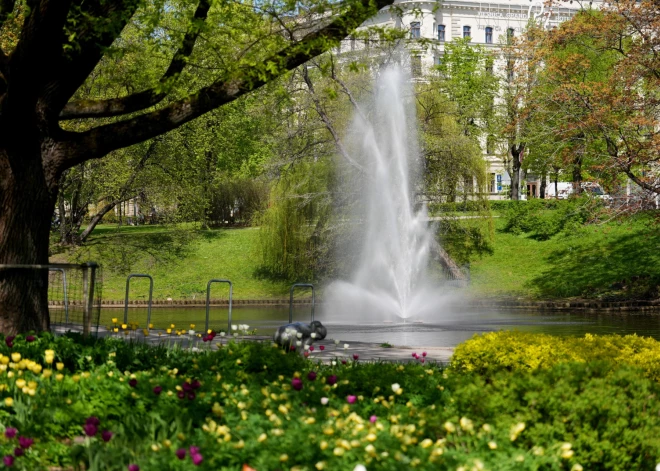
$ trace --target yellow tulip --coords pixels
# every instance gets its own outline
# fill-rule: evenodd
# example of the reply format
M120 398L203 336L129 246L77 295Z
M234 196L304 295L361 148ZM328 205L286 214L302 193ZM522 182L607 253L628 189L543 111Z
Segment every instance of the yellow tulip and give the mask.
M21 359L21 354L17 352L11 354L11 358L14 363L18 363Z
M57 363L56 364L56 369L59 371L63 370L64 366L64 363L59 362Z
M7 407L12 407L14 402L12 397L8 397L6 398L5 398L4 402Z

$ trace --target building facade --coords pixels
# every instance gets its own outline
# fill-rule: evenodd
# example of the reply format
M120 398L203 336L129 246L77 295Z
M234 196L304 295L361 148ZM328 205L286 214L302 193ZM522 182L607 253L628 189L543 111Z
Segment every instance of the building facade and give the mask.
M427 40L424 48L416 47L414 40L409 43L412 74L427 73L442 60L445 44L457 38L470 38L470 43L495 51L511 37L519 36L532 19L547 28L552 28L573 17L580 9L591 7L597 8L601 2L562 1L551 7L545 5L545 0L492 0L488 2L473 0L454 0L426 1L404 0L395 2L394 7L382 10L363 26L393 27L408 30L411 39ZM511 179L505 168L502 156L496 154L485 141L481 145L488 166L489 178L489 191L491 199L507 199L506 188L510 185ZM521 188L521 195L539 196L540 181L529 174L526 183L527 188ZM506 65L503 60L493 62L494 73L506 78Z

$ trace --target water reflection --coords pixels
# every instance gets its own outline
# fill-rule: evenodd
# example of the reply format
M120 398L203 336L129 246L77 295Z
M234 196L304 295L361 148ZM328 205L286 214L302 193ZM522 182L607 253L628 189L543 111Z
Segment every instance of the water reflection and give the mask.
M444 318L439 322L420 324L359 324L333 323L331 319L322 319L328 327L328 338L340 338L344 342L360 341L412 346L454 346L478 333L501 330L514 330L544 333L561 336L581 336L587 333L600 334L635 334L660 339L660 315L645 313L586 313L582 312L566 313L547 313L516 311L469 311L454 314L451 318ZM235 306L233 310L233 322L248 324L262 334L270 335L276 327L288 322L288 306L249 307ZM152 321L156 328L167 328L172 324L181 329L188 329L190 324L196 324L196 331L202 331L205 323L205 308L153 308ZM210 327L219 330L225 330L227 326L227 308L213 307L210 316ZM102 310L101 325L110 325L113 317L123 318L123 309L106 308ZM129 321L138 322L142 327L146 322L146 308L129 309ZM309 307L294 308L294 321L310 321Z

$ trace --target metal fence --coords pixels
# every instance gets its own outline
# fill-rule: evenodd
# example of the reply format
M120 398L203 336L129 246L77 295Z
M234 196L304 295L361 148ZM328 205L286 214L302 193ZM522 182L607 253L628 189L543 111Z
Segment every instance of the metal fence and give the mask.
M43 280L47 280L48 300L48 308L50 320L51 330L59 333L67 331L78 331L87 335L96 335L98 331L102 292L102 276L100 267L94 262L83 264L56 264L34 265L0 264L0 270L8 277L15 276L27 280L31 277L36 283L27 283L28 286L43 286Z

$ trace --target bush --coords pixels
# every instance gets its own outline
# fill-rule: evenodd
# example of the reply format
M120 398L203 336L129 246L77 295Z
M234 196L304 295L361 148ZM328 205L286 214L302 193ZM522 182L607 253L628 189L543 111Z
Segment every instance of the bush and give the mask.
M457 371L476 372L483 374L501 370L512 371L530 371L542 368L550 368L560 363L569 362L607 362L613 364L627 364L640 368L648 378L660 382L660 342L648 337L611 335L599 336L588 334L581 338L565 337L556 337L549 335L502 331L479 335L457 347L453 355L451 368Z

